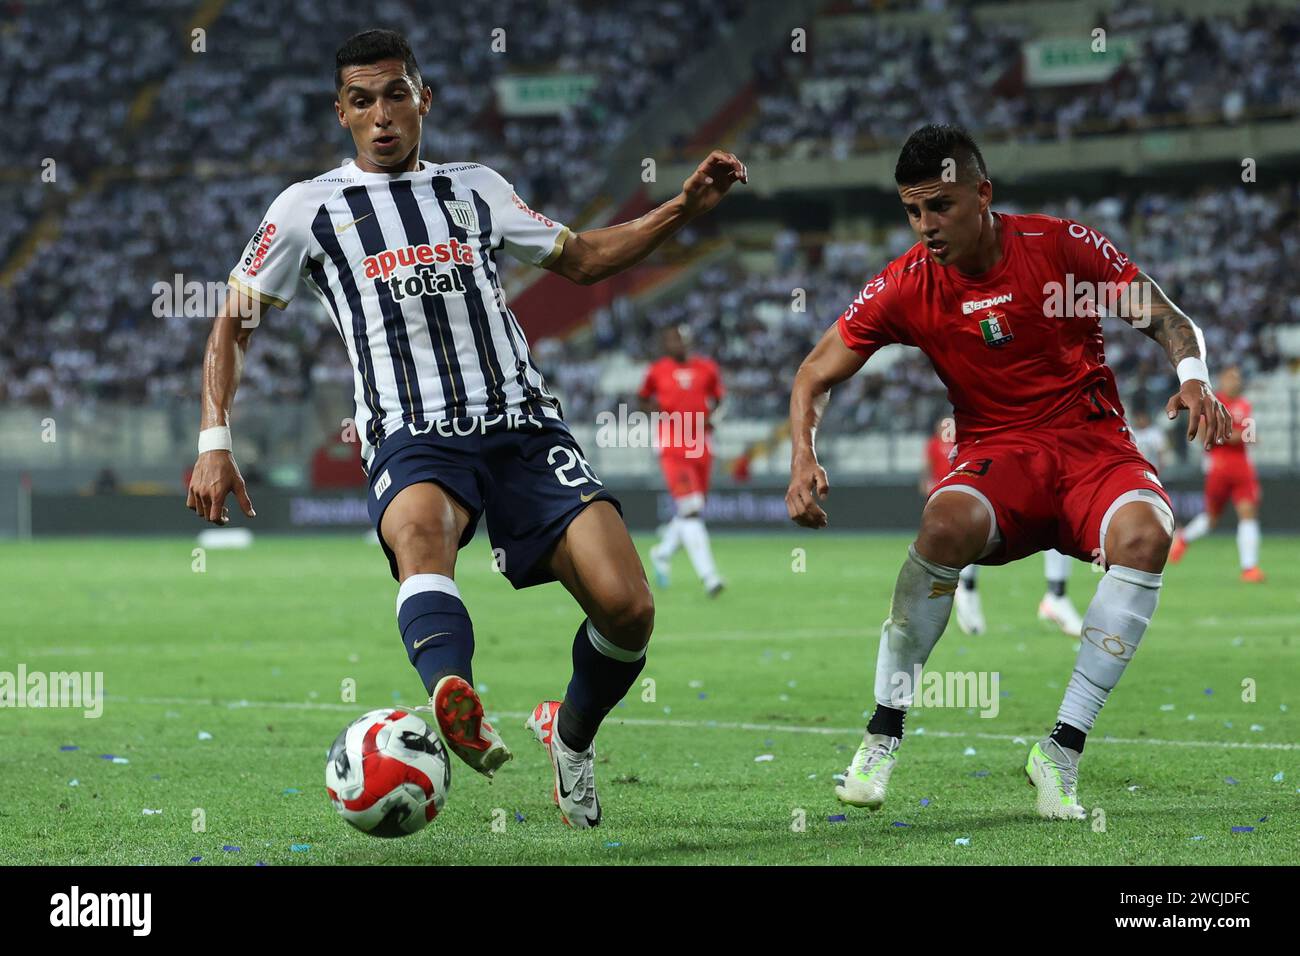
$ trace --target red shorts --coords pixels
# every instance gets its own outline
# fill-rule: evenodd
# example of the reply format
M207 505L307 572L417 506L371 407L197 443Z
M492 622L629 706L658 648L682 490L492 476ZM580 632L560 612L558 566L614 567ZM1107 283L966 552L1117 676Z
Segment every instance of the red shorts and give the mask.
M699 494L702 499L709 489L712 461L711 450L705 449L697 457L688 457L685 451L671 448L663 448L660 461L669 493L675 500Z
M1140 454L1118 415L1090 420L1087 406L1080 406L1043 427L1003 432L987 438L958 444L954 468L932 491L959 486L987 502L992 508L1001 541L977 564L1003 564L1052 548L1090 563L1099 559L1103 529L1118 506L1129 500L1147 500L1172 514L1172 506L1150 463Z
M1213 462L1205 483L1205 508L1210 517L1217 518L1230 499L1235 505L1248 504L1258 505L1261 496L1259 483L1253 465L1244 456Z

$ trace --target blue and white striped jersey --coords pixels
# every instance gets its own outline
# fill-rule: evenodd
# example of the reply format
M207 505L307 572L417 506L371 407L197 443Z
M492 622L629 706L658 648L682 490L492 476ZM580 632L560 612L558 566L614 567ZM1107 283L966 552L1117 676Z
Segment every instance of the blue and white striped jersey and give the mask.
M522 261L543 267L559 255L569 230L530 209L499 174L479 164L421 164L419 170L400 174L366 173L351 163L286 189L275 199L230 276L231 283L266 303L285 308L302 283L318 296L343 338L354 373L357 430L367 464L383 438L402 426L524 413L558 419L558 404L532 360L524 334L506 302L499 281L496 254L500 248Z

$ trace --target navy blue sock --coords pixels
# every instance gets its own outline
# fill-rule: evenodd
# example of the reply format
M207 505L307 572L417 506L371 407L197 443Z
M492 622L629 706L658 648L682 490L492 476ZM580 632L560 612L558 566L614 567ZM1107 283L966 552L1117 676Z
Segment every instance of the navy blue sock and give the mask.
M582 752L589 747L602 721L633 685L645 665L645 648L635 653L614 646L585 619L576 632L573 647L573 674L558 716L557 731L568 749Z
M434 687L443 676L454 674L473 684L471 665L474 644L472 624L453 579L439 574L415 574L401 583L397 600L397 615L399 628L410 660L417 670L428 693L432 694Z

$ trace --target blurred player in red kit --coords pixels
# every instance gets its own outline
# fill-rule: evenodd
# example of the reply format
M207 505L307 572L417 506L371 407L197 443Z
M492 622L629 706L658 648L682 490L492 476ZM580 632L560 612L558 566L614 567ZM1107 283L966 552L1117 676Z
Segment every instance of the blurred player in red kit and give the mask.
M1072 569L1072 558L1054 549L1044 551L1044 566L1046 589L1038 607L1037 616L1040 621L1053 625L1069 636L1077 638L1081 635L1082 619L1065 592ZM935 486L944 480L953 469L956 423L950 416L939 420L925 447L926 468L923 472L920 487L922 494L928 497ZM978 565L969 563L962 569L954 601L954 610L960 630L969 635L983 634L987 629L978 588Z
M705 525L701 516L709 488L712 463L711 425L724 394L718 366L710 359L688 353L688 331L671 326L663 332L663 356L650 365L638 394L643 406L654 406L659 415L658 452L667 487L675 505L675 515L667 526L662 539L650 552L658 584L666 588L670 580L671 559L679 544L684 546L708 596L715 597L725 586L717 571Z
M1258 518L1260 487L1255 470L1246 450L1252 414L1251 402L1244 397L1242 375L1238 366L1233 365L1224 370L1217 395L1232 416L1232 434L1224 444L1212 447L1208 453L1208 472L1205 485L1205 511L1195 517L1175 537L1169 559L1172 564L1180 561L1191 543L1215 527L1227 502L1231 499L1237 514L1237 541L1241 571L1241 580L1254 583L1264 582L1265 576L1258 565L1261 533Z
M1010 215L991 210L993 187L977 144L963 129L931 124L912 133L900 152L894 175L901 203L918 242L867 283L800 366L790 397L792 460L786 503L791 520L808 528L826 527L829 478L817 459L815 436L832 387L851 378L881 346L897 342L921 348L946 386L957 424L955 465L928 497L918 532L898 575L879 643L874 682L876 706L861 744L835 793L844 802L873 809L882 807L920 672L948 623L962 568L971 563L1004 564L1050 548L1105 568L1084 617L1081 644L1052 731L1032 745L1024 768L1036 791L1036 813L1048 819L1081 820L1088 816L1077 795L1080 757L1099 712L1134 655L1156 609L1174 524L1168 496L1129 433L1113 373L1105 363L1101 314L1118 315L1163 347L1181 385L1165 406L1169 419L1188 410L1187 439L1201 438L1207 448L1228 436L1232 421L1210 387L1203 337L1194 323L1104 235L1083 224L1043 215Z

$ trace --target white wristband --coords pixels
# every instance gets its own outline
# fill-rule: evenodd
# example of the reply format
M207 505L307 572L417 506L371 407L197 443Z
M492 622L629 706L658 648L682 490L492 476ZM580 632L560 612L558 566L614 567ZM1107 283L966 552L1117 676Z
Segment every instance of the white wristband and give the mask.
M215 450L232 450L231 433L229 427L219 426L201 430L198 439L198 450L200 454Z
M1189 357L1181 360L1177 366L1177 373L1180 385L1190 380L1198 380L1210 385L1210 377L1206 363L1200 358Z

